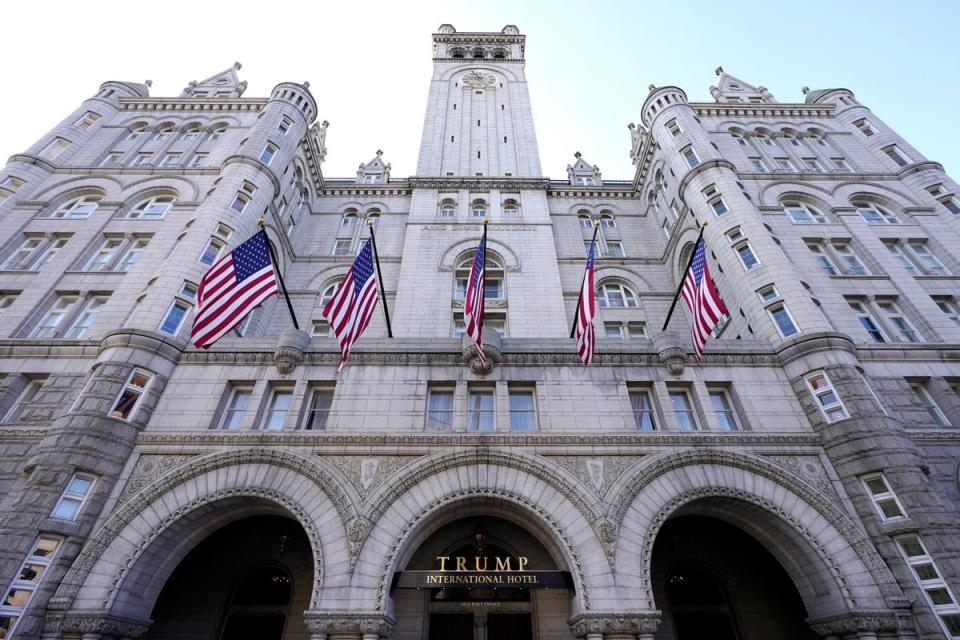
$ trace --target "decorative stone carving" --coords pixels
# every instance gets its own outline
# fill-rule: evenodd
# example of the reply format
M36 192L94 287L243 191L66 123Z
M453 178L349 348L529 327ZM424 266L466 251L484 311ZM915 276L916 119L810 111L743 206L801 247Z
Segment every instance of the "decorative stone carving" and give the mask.
M62 616L51 619L44 629L45 632L52 632L58 635L63 634L99 634L113 636L120 638L138 638L146 633L152 621L137 620L115 616L102 611L70 611Z
M380 612L327 611L307 610L304 614L304 623L308 631L313 634L340 635L353 634L359 636L365 634L375 634L379 637L385 638L390 636L396 624L396 620L388 614Z
M464 335L462 342L463 347L462 354L463 358L469 365L473 373L480 375L488 375L492 370L494 365L500 361L502 357L502 353L501 349L502 341L500 334L491 330L483 331L482 340L486 364L486 368L482 368L475 343L469 336Z
M290 373L303 361L305 352L310 342L310 337L306 332L295 329L287 329L281 333L277 346L272 355L278 371L282 376Z
M117 502L123 503L141 489L167 473L175 467L195 456L189 455L178 455L166 454L160 455L146 454L140 456Z
M655 334L653 339L654 347L657 351L657 357L659 362L665 366L671 375L682 375L686 361L686 350L680 337L677 333L667 331Z
M481 90L495 88L497 84L496 78L493 74L482 72L477 70L473 70L468 72L461 77L460 84L465 87Z
M572 618L569 622L571 633L580 639L588 634L621 634L634 635L655 633L661 621L661 613L658 609L646 612L628 613L615 612L607 613L585 613Z
M824 467L818 456L814 455L769 455L764 457L782 466L815 486L824 493L839 501L839 496Z
M825 618L806 620L814 632L821 636L844 636L860 632L896 632L898 637L904 637L898 632L908 632L911 638L915 630L914 622L909 610L905 611L863 611L845 613Z
M329 456L323 455L323 459L333 465L344 475L357 491L361 498L365 500L375 488L379 486L399 469L419 458L421 456L390 456L368 457L344 455L338 456Z
M551 461L562 467L573 475L599 497L603 497L612 485L629 466L638 461L643 455L636 456L604 456L600 457L582 456L545 456Z

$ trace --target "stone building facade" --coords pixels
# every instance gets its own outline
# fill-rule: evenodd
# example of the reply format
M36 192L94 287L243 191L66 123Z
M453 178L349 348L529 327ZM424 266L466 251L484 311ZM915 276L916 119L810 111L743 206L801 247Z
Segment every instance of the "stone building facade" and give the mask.
M652 87L631 133L632 180L610 180L578 153L563 180L543 176L524 71L525 37L512 25L497 33L465 33L443 24L433 36L434 68L416 176L397 179L380 151L349 180L323 176L326 124L307 83L279 83L267 98L245 98L238 65L169 97L150 97L148 85L110 81L0 172L0 579L8 589L0 606L0 637L60 639L207 638L416 639L437 638L642 639L731 638L928 639L960 636L960 308L960 205L955 182L844 89L804 90L803 102L787 103L720 70L711 102L691 102L679 87ZM254 233L262 216L304 332L294 330L282 299L272 299L207 352L187 344L196 285L215 257ZM338 376L339 349L319 311L374 224L394 337L379 312ZM684 308L660 330L700 224L705 222L709 261L731 316L708 345L701 365L692 358ZM410 588L407 581L438 570L438 558L509 559L565 581L554 588ZM483 372L462 334L463 282L486 216L489 220L486 341L492 368ZM569 334L593 223L599 223L597 353L592 367L582 367Z

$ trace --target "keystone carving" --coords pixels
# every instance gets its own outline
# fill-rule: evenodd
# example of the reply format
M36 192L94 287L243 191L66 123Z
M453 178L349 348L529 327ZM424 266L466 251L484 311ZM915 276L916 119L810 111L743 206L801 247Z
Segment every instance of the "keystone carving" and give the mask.
M679 334L672 332L662 332L654 335L654 347L657 351L658 361L665 366L671 375L680 375L683 373L686 361L686 351L680 338Z
M310 337L306 332L295 329L288 329L283 332L274 351L273 358L278 371L282 376L290 373L303 361L305 352L310 342Z

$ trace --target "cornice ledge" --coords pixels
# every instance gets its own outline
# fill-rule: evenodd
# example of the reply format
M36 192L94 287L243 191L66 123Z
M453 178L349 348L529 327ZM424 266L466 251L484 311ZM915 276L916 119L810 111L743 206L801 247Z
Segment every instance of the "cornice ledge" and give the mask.
M805 334L783 342L775 352L781 364L786 365L795 360L821 351L834 350L844 351L855 356L857 352L856 345L848 335L834 332L818 332L820 333Z
M699 174L711 169L718 168L725 168L737 173L736 167L732 162L721 158L709 160L702 162L688 171L682 178L678 187L678 192L683 199L686 200L685 191L686 186Z
M48 171L57 171L58 166L36 155L27 153L19 153L13 155L8 158L8 163L21 162L35 165L43 168Z
M912 163L901 170L896 176L901 179L913 174L925 171L935 171L944 172L944 167L939 162L933 161L922 161L920 162Z
M461 176L439 177L411 176L406 179L411 189L510 189L529 189L548 190L550 182L549 178L490 176L477 177Z
M107 332L100 344L99 355L110 349L129 347L146 351L160 356L175 364L179 362L183 354L186 343L181 340L176 340L157 332L135 329L124 328Z
M281 192L281 186L279 181L274 172L265 164L258 159L248 156L239 154L235 154L226 158L222 163L221 168L225 167L231 164L237 163L246 164L253 167L270 178L274 190L274 197Z

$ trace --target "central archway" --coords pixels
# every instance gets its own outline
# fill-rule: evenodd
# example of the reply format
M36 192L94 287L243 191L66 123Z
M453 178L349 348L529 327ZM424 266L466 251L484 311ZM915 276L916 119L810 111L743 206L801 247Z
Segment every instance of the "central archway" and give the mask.
M571 638L568 622L574 590L569 574L538 538L523 524L479 511L457 509L455 519L439 526L425 537L394 578L391 593L397 625L393 637L435 640L530 640L534 638Z

